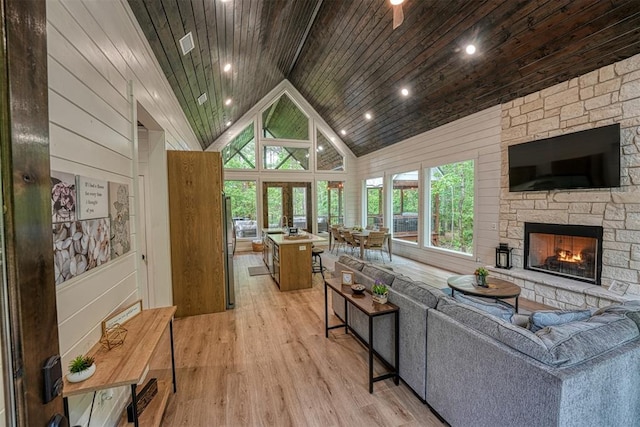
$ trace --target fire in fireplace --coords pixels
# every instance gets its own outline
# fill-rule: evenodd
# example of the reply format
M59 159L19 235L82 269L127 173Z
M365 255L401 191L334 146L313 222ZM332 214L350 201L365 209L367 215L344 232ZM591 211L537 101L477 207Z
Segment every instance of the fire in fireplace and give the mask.
M525 223L525 268L600 285L602 261L602 239L603 231L602 227L571 225L530 223Z

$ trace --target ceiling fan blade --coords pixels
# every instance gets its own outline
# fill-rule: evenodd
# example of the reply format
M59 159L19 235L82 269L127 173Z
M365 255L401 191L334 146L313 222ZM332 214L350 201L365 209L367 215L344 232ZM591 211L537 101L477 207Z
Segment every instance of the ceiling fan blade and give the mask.
M395 29L403 23L404 17L402 6L401 4L399 5L394 5L393 8L393 29Z

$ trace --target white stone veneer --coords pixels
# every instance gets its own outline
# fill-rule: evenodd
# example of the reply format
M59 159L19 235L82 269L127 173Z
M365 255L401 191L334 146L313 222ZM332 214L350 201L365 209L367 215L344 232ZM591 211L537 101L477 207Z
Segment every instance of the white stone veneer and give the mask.
M632 298L640 300L640 54L502 105L502 157L500 215L500 241L513 247L513 265L517 268L495 272L507 279L511 278L523 288L522 297L560 308L597 307L609 302ZM621 123L621 188L560 191L509 192L507 146L606 125ZM522 269L523 265L524 222L589 225L603 226L603 250L602 287ZM624 298L617 297L606 290L613 280L629 283L629 288Z

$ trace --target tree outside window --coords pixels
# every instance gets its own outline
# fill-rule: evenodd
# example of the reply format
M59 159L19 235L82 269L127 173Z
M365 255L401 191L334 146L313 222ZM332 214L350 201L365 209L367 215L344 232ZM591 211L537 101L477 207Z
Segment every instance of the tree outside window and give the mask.
M226 146L222 149L222 156L224 168L229 169L255 169L256 165L256 160L254 130L254 125L252 123L244 129Z
M231 209L237 238L242 238L257 237L257 204L256 181L230 180L225 180L224 185L225 195L231 197Z
M431 246L448 249L469 254L473 251L474 196L474 160L463 161L431 168L430 181L431 227Z
M394 175L392 180L393 186L392 195L393 217L393 238L405 240L405 241L416 242L418 237L419 211L419 202L418 171L411 171Z
M379 227L384 226L383 219L383 177L378 178L373 178L365 180L366 192L366 200L367 212L366 225Z

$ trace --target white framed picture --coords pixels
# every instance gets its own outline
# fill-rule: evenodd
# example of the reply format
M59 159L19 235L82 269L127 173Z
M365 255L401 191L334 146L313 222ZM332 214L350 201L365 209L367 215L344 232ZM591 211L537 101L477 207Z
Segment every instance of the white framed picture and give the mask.
M342 284L345 285L350 285L354 284L353 273L354 272L348 271L343 271L341 272L342 276Z
M609 291L610 291L618 295L624 295L629 287L629 284L623 282L619 282L615 280L610 284Z

